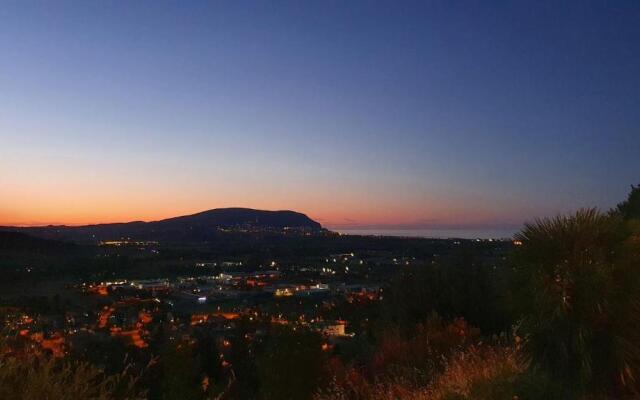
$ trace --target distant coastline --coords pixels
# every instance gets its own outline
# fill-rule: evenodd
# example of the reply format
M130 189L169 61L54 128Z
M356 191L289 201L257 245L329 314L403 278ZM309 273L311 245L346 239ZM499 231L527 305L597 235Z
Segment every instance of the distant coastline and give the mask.
M335 229L330 229L338 233L350 235L385 236L408 237L431 238L445 239L448 238L473 239L510 239L518 230L511 228L494 229L480 228L471 229L465 228L455 228L439 229L435 228L429 229L383 229L385 228L345 229L341 228Z

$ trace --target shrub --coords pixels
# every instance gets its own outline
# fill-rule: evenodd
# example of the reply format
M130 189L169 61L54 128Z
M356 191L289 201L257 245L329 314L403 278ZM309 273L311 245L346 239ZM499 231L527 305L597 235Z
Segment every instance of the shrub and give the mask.
M139 392L135 386L135 381L125 373L117 375L106 376L98 369L85 363L66 362L49 357L37 357L29 355L21 358L5 355L0 358L0 398L6 400L67 400L90 399L104 400L123 399L139 399L144 398L144 393Z

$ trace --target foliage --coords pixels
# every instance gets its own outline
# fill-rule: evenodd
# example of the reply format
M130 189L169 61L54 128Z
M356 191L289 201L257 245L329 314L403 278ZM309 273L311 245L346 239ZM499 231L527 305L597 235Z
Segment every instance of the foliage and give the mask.
M428 320L416 326L410 335L404 335L398 330L392 329L382 333L370 360L364 365L359 366L354 364L343 365L339 359L332 359L330 363L333 376L332 384L319 392L318 397L322 399L342 398L357 399L378 399L383 393L390 398L405 398L420 393L446 369L447 361L456 354L463 352L479 340L479 330L470 326L461 318L449 322L445 321L433 312Z
M412 400L511 400L520 393L521 385L525 368L517 356L517 349L513 346L498 345L494 346L480 344L457 350L444 360L444 370L436 375L429 385L417 385L405 375L387 375L370 382L359 379L355 370L348 371L348 379L334 378L328 387L316 395L316 400L344 400L348 399L373 400L407 399ZM522 399L541 400L546 397L520 397ZM527 387L528 393L532 392Z
M437 314L433 313L425 323L417 325L413 333L407 337L403 337L397 330L391 330L382 334L369 366L370 374L377 377L388 375L396 375L400 374L419 384L426 384L434 375L442 370L444 361L451 354L475 342L479 336L479 330L470 326L462 319L456 319L450 322L443 321Z
M631 190L626 200L620 203L612 210L612 214L621 216L623 218L628 220L631 219L640 219L640 186L631 185Z
M165 347L164 351L161 358L163 370L162 387L162 399L168 399L185 400L202 398L203 394L200 387L201 377L199 376L200 364L194 354L190 343L182 341L177 343L171 343Z
M437 377L427 390L429 397L434 400L448 399L455 395L467 398L474 393L477 394L472 398L479 398L478 392L489 392L493 398L497 398L497 387L489 386L485 383L498 380L507 381L515 377L524 370L516 355L515 349L511 347L494 347L482 346L472 346L465 351L457 353L447 361L444 372ZM501 391L509 391L508 385L502 385ZM509 399L517 393L509 393Z
M37 357L29 355L20 358L8 355L0 356L0 398L7 400L39 400L43 399L56 400L96 399L101 400L124 399L135 399L144 398L144 393L139 392L135 386L135 381L125 372L118 375L105 375L98 369L86 363L67 362L48 357Z
M382 309L383 315L381 328L398 327L410 329L427 320L434 311L447 320L461 317L487 334L496 334L509 329L513 322L505 296L509 279L510 270L489 255L482 256L476 248L468 248L463 247L451 255L432 264L403 268L385 294Z
M317 389L325 382L326 372L326 356L322 349L322 339L318 334L304 329L296 328L296 330L286 327L277 327L272 333L266 348L258 359L258 371L260 379L262 396L267 400L276 399L310 399Z
M516 274L515 289L522 318L521 332L526 336L524 351L525 360L530 363L534 371L540 371L563 383L568 392L566 398L579 397L587 393L614 393L622 394L637 391L640 369L640 351L637 330L622 327L638 327L640 323L638 303L638 258L626 244L623 229L619 221L592 209L578 211L573 215L540 220L528 225L515 239L523 242L514 257Z

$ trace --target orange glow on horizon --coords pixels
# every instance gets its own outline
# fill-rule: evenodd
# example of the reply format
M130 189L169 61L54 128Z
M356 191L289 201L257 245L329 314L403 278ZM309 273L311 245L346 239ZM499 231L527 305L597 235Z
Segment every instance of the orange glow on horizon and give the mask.
M121 165L110 158L103 165L88 156L66 157L48 153L40 158L36 154L23 157L12 156L0 162L21 167L0 169L0 180L3 184L0 199L0 225L10 226L77 225L139 221L153 221L225 207L242 207L267 210L291 210L303 213L329 228L400 225L422 227L429 226L478 225L520 221L523 215L539 215L539 210L526 209L509 200L498 200L469 191L438 184L398 180L312 178L305 175L290 177L283 172L260 175L254 170L243 170L241 165L233 169L211 170L157 162Z
M63 210L49 209L51 210L38 209L31 213L20 210L16 212L0 212L0 226L33 226L60 225L75 226L110 223L119 223L135 221L144 221L148 222L197 213L215 208L236 207L241 207L270 210L290 210L300 212L305 214L325 227L338 227L342 228L366 226L428 226L432 224L437 225L480 225L486 223L491 223L495 216L488 212L449 212L443 210L428 216L422 216L422 210L403 209L382 211L374 207L349 210L337 210L319 209L308 211L300 208L290 207L265 207L245 205L224 205L198 208L180 207L171 210L164 208L139 210L122 208L101 209L95 210L95 203L93 207L84 209L79 207Z
M180 181L168 190L164 185L142 183L140 187L107 179L102 182L78 182L74 180L68 182L42 181L10 186L0 199L0 224L5 226L82 225L139 221L153 221L196 213L216 208L241 207L268 210L291 210L303 213L327 227L345 227L402 225L411 226L450 225L483 225L508 220L517 220L522 211L476 199L472 203L462 196L451 198L429 195L407 196L400 190L390 190L377 189L369 192L349 187L338 190L325 190L310 184L294 188L272 188L223 185L212 187L193 185L180 187Z

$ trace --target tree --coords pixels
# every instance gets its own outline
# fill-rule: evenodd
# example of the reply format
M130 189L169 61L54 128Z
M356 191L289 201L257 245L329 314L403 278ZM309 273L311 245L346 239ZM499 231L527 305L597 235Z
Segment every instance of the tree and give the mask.
M266 400L285 399L297 400L310 399L325 379L325 355L322 349L322 338L316 333L300 328L293 329L286 327L276 327L265 348L258 360L258 369L261 385L261 392Z
M521 331L525 336L525 355L532 368L545 373L563 383L567 389L566 398L581 396L585 393L614 393L618 395L637 391L640 374L640 343L636 327L640 326L638 271L638 255L633 246L629 247L625 231L619 220L601 213L594 209L579 210L573 215L539 220L526 226L515 238L523 243L514 255L516 278L515 289L522 318Z
M496 334L509 329L513 322L510 317L504 297L508 283L509 269L495 262L488 262L487 257L483 257L479 248L465 242L450 255L440 258L436 264L418 265L404 268L395 278L385 293L382 305L382 317L379 322L385 328L401 328L409 333L416 326L428 320L434 311L448 321L461 316L473 325L478 327L486 334Z
M168 342L165 347L161 359L163 369L162 396L163 399L178 399L182 400L195 399L203 398L203 392L201 389L200 365L199 361L193 353L190 343L186 342L178 342L176 343Z
M620 203L612 210L612 214L621 216L623 218L628 220L631 219L640 219L640 186L631 185L631 190L626 200Z

